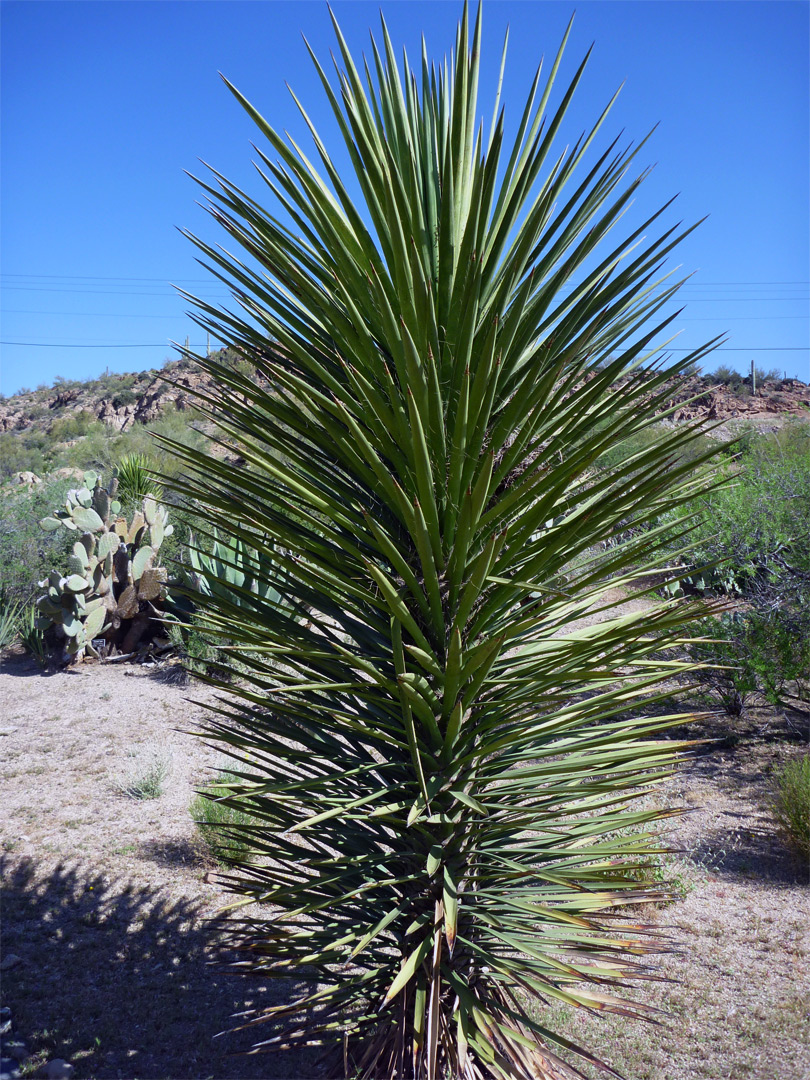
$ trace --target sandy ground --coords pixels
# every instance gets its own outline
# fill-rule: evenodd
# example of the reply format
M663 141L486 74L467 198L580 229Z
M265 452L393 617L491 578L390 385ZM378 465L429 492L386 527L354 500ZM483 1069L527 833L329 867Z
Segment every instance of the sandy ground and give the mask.
M231 1015L293 990L291 986L268 987L220 972L213 963L216 915L226 901L188 811L195 791L225 759L193 735L211 693L206 688L165 685L147 668L102 664L46 675L23 657L0 664L0 766L4 892L2 914L3 956L17 955L20 962L2 972L3 1004L11 1007L15 1034L32 1054L23 1071L32 1075L50 1058L65 1058L76 1066L75 1078L314 1078L315 1061L276 1055L232 1056L252 1043L252 1031L212 1038L232 1025ZM666 870L682 884L686 898L656 913L681 944L683 955L665 960L665 974L673 980L647 993L672 1014L664 1029L556 1013L554 1020L609 1059L632 1080L806 1080L810 1073L810 895L805 868L796 863L777 835L767 805L773 766L807 749L778 737L778 724L763 738L749 733L734 748L703 750L660 795L662 801L691 811L670 827L669 840L684 853L669 858ZM120 792L120 780L156 754L172 768L159 799L136 800Z

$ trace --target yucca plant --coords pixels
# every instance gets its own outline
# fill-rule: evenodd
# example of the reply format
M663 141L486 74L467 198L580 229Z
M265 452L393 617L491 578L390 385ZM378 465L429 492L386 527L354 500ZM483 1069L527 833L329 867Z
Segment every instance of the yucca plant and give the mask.
M38 610L33 604L22 612L19 622L19 641L30 655L35 659L41 668L47 667L50 652L44 631L38 624Z
M163 487L155 478L155 465L146 454L134 452L126 455L118 461L115 474L118 480L118 488L119 498L125 503L140 502L147 494L159 501L163 498Z
M181 489L208 524L253 545L266 536L267 580L306 606L309 619L297 622L272 604L251 612L212 594L203 619L238 650L246 673L212 714L206 735L234 758L227 804L249 808L253 822L228 829L244 837L248 856L235 861L227 883L247 906L235 928L244 973L296 982L292 1000L259 1011L250 1022L271 1024L258 1048L335 1047L334 1074L355 1077L573 1077L572 1053L596 1060L543 1023L549 1001L631 1017L653 1015L644 1002L626 1000L621 988L655 977L650 957L668 945L639 921L637 905L666 895L629 871L661 850L651 826L663 811L635 802L669 776L685 749L660 735L673 720L644 710L687 665L670 658L697 606L672 598L631 614L618 606L660 570L658 519L707 484L683 449L700 436L694 426L668 429L607 470L592 467L608 446L652 427L680 376L709 346L668 367L654 343L673 318L661 312L679 286L660 275L664 257L684 234L671 227L642 242L661 212L608 244L642 177L627 174L636 152L607 148L588 168L582 162L606 115L569 150L552 149L585 61L549 113L562 47L545 82L539 71L510 147L497 99L489 133L477 122L481 11L471 32L465 7L451 64L399 70L385 24L369 65L359 71L335 23L343 67L334 83L317 67L354 168L351 189L310 124L321 171L227 83L270 145L259 167L277 209L267 210L220 175L204 186L212 214L244 254L240 258L195 238L204 264L233 289L233 312L194 299L198 321L253 365L247 372L202 358L216 385L199 402L243 467L177 445L187 477Z
M0 592L0 653L11 645L17 640L22 620L24 606L21 602L8 601Z

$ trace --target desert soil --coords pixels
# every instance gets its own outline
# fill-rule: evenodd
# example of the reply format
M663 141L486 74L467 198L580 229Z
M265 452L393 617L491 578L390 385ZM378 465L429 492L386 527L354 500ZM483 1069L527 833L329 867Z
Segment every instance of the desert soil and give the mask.
M233 1015L293 993L293 986L267 986L223 972L216 966L219 913L228 900L188 812L194 793L226 759L195 735L213 692L195 683L185 687L159 682L156 668L99 664L45 675L26 657L10 657L0 667L0 761L4 890L2 913L3 955L20 959L2 972L3 1004L11 1008L15 1035L31 1053L22 1074L34 1076L49 1059L62 1058L75 1065L75 1080L87 1078L299 1078L317 1076L315 1059L292 1058L280 1052L244 1057L256 1033L244 1031L213 1037L234 1025ZM668 840L682 853L668 858L666 870L683 886L685 898L653 914L678 942L683 953L664 960L667 979L644 993L670 1013L662 1028L555 1013L554 1022L604 1056L632 1080L806 1080L810 1073L810 896L806 868L796 862L777 833L768 808L772 770L789 757L806 751L799 738L787 739L781 718L763 710L735 723L739 742L704 746L660 795L661 802L690 811L668 828ZM141 801L121 793L120 780L155 756L171 764L161 797Z

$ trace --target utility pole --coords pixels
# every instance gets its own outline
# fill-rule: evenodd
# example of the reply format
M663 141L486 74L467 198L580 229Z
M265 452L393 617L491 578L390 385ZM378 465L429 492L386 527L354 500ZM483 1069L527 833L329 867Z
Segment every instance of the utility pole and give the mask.
M189 348L190 340L188 335L185 340L185 350L187 354L189 352Z
M752 395L756 396L756 375L755 362L752 357L751 364L752 393Z
M207 332L207 338L206 355L210 357L210 332Z

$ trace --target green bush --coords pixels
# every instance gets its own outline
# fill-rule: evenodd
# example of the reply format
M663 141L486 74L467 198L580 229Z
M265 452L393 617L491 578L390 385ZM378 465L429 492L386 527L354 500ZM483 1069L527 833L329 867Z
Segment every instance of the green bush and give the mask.
M709 378L715 383L719 383L727 385L742 382L742 376L739 372L725 365L720 365Z
M711 578L709 592L743 597L758 607L773 607L778 600L795 605L810 578L810 423L797 421L766 437L750 432L740 441L738 457L727 468L729 483L662 518L677 528L697 518L690 539L693 546L686 565L696 572L708 564L718 564L718 573Z
M219 658L216 647L216 642L195 623L193 612L186 614L185 621L172 623L169 627L169 642L173 645L188 674L206 676L217 670Z
M754 675L763 694L771 704L782 704L787 692L791 692L802 701L810 700L810 608L805 603L795 607L785 607L763 612L752 610L744 616L745 631L741 652L741 660Z
M696 674L702 687L718 700L728 716L739 716L749 695L758 690L770 704L783 705L786 697L793 696L804 701L810 700L810 609L803 605L799 607L785 607L762 612L752 608L704 620L699 627L700 636L715 640L693 642L688 649L695 662L710 665Z
M166 782L172 771L172 759L170 749L159 745L148 744L128 751L129 765L116 779L116 786L121 793L131 798L139 800L151 800L159 798L163 795Z
M49 433L50 439L54 442L61 442L87 435L97 422L91 412L87 410L82 410L67 416L58 418L51 425Z
M125 510L129 510L131 505L139 501L147 494L152 494L157 501L163 499L163 486L154 479L156 465L148 455L140 453L130 453L120 458L117 464L118 496Z
M112 405L117 410L123 408L124 406L136 403L139 399L140 395L136 392L130 389L125 389L116 393L112 399Z
M775 776L774 789L773 813L781 832L797 853L805 859L810 858L810 755L804 755L802 758L789 762Z
M744 618L736 614L725 614L718 618L707 618L696 627L694 634L709 640L694 640L688 647L689 654L696 663L706 666L697 670L694 675L701 687L720 703L725 713L733 718L741 715L747 698L757 689L757 679L747 649L748 640Z
M146 456L152 462L157 473L168 478L176 476L180 466L179 461L166 447L162 440L169 439L182 446L198 448L206 444L205 436L199 431L200 415L192 410L177 410L169 407L160 418L146 425L138 423L118 434L111 440L108 451L111 465L117 465L122 458L134 454Z
M102 463L110 461L112 456L112 449L118 436L114 429L102 421L97 420L88 426L84 436L74 445L65 449L60 458L55 464L66 465L83 471L93 469L100 471L105 471Z
M0 482L10 479L20 472L31 471L41 476L47 469L47 451L49 443L48 437L44 432L32 430L0 432Z
M39 520L65 501L67 490L76 484L66 480L48 480L28 490L15 490L0 493L0 581L6 601L27 605L39 594L38 582L52 567L66 565L74 539L66 530L46 534L38 527Z
M235 792L234 787L241 783L241 778L232 772L224 771L219 774L215 782L200 790L191 804L189 811L210 854L218 862L227 863L229 859L250 859L252 840L249 827L256 824L256 816L249 808L249 802Z

